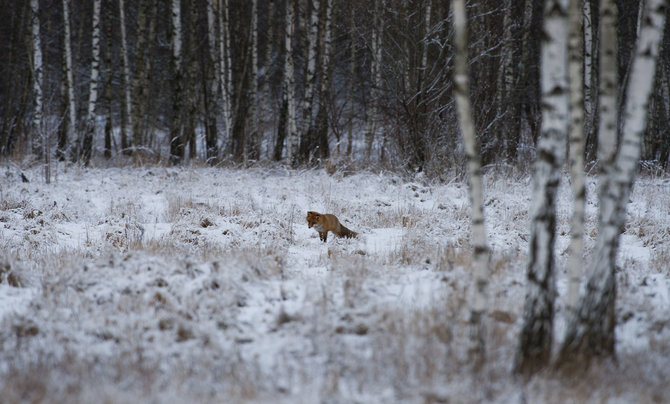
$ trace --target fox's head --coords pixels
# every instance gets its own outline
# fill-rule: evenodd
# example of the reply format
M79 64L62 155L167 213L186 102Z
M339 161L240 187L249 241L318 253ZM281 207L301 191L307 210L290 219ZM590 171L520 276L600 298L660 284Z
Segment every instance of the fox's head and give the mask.
M317 223L320 217L320 214L316 212L312 211L309 211L308 210L306 219L308 223L308 228L310 228L315 224Z

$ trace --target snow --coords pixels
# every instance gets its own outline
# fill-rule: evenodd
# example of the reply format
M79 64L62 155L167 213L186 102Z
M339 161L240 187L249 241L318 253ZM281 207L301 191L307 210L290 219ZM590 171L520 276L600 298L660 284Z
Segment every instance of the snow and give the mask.
M520 325L525 283L530 183L528 177L491 173L486 176L484 201L488 240L493 252L491 263L488 371L476 377L467 371L467 301L471 279L467 187L457 177L448 183L433 182L422 176L404 177L389 172L327 173L320 170L293 171L278 167L246 169L210 168L84 168L60 164L51 185L41 182L39 167L24 170L31 183L22 183L15 168L8 168L0 178L0 374L0 392L7 401L88 402L92 401L211 402L471 402L550 401L562 398L579 401L645 402L670 400L670 394L662 375L670 358L670 270L670 185L662 178L642 178L635 186L619 258L616 338L620 367L602 365L585 378L593 385L568 388L546 374L525 385L509 373ZM567 287L567 247L569 240L570 188L564 183L559 190L557 231L558 285L556 340L561 340L565 322L564 299ZM339 239L331 235L325 244L303 219L308 209L336 215L346 226L360 234L358 239ZM588 178L585 268L597 233L597 180ZM9 271L21 279L19 287L8 282Z

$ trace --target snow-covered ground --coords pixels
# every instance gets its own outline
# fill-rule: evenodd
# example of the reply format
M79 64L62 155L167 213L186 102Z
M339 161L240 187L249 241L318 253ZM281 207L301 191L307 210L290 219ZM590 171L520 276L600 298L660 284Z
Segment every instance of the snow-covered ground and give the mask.
M42 183L39 167L24 171L32 181L24 184L15 168L7 168L0 178L0 402L259 402L314 403L318 402L413 403L436 402L670 402L670 181L663 179L639 179L633 195L619 259L616 336L618 363L604 362L573 379L544 374L525 383L510 374L523 305L530 185L528 177L490 173L486 177L485 210L489 241L492 247L488 358L486 369L473 375L467 365L467 292L471 281L467 189L462 180L440 183L388 173L327 173L323 171L289 171L282 168L229 169L160 167L91 169L60 166L51 185ZM571 194L565 185L560 192L557 254L559 262L556 338L560 341L565 325L566 264ZM307 210L336 214L347 227L360 233L359 239L338 239L331 235L325 244L304 220ZM587 212L586 263L594 243L597 209L595 180L590 179Z

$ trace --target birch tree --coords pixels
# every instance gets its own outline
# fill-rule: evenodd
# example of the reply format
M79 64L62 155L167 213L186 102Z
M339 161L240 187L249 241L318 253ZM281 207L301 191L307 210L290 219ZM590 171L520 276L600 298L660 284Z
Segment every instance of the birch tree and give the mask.
M128 140L134 138L133 131L132 108L132 91L130 79L130 69L128 53L125 12L125 4L124 0L118 0L119 16L119 20L121 39L122 78L123 96L121 115L121 147L124 152L129 147Z
M44 160L44 172L46 184L50 184L50 153L47 135L43 123L43 96L44 74L43 59L40 36L39 4L38 0L30 0L31 18L32 58L33 90L33 118L32 122L33 138L33 142L41 145L41 153Z
M318 154L321 159L329 158L328 127L328 122L327 103L329 95L331 80L330 64L332 49L332 17L334 5L333 0L326 0L326 9L324 15L323 29L324 31L322 40L323 44L321 55L321 64L320 68L321 78L318 103L318 108L315 125L315 135L317 142Z
M367 115L365 133L365 153L366 159L370 158L372 146L377 128L377 122L378 106L380 94L381 82L381 74L383 35L384 22L382 15L385 8L385 0L375 0L374 15L374 25L372 30L371 43L371 75L372 79L369 105Z
M219 139L219 135L217 127L217 104L216 100L218 92L218 60L217 54L214 4L214 0L207 0L206 6L207 22L207 31L208 49L206 63L202 70L204 71L203 79L205 115L206 151L205 151L207 162L212 165L216 163L218 159L219 150L218 145ZM195 37L197 30L197 4L191 4L191 11L193 38L193 43L197 43ZM194 135L190 141L189 156L194 158L196 154L196 140Z
M583 60L583 32L581 0L570 0L568 14L568 53L569 75L569 113L570 117L569 140L569 168L574 199L571 223L571 239L569 249L569 282L567 304L569 311L574 308L578 295L582 272L585 195L584 162L584 133Z
M320 4L320 0L307 0L307 5L310 12L308 35L308 46L307 63L305 73L305 88L302 106L302 114L300 148L300 158L301 162L309 161L310 155L314 153L317 146L315 139L313 119L315 107L314 102L315 98L314 93L317 78L316 71L318 43L319 14Z
M183 155L186 156L185 149L188 144L188 153L189 159L195 159L197 154L197 146L196 127L198 122L199 100L197 89L199 84L198 79L198 56L197 47L198 41L196 37L197 21L197 4L187 1L181 11L187 26L183 30L183 34L185 46L182 57L183 70L184 74L183 79L184 80L183 91L184 101L182 106L183 110L182 142L184 150ZM207 100L209 90L208 86L209 82L206 74L203 74L203 86L205 97L205 118L206 145L207 149L211 140L207 137L211 135L209 119L210 110ZM209 159L209 152L206 150L206 158Z
M233 86L232 79L232 66L230 41L229 6L227 0L217 0L219 5L219 41L219 66L221 70L219 75L220 81L219 85L222 99L222 111L224 126L228 136L230 138L233 126L232 103Z
M286 0L285 47L284 70L284 94L286 109L285 113L286 119L285 135L287 146L287 162L291 165L295 165L297 156L298 146L298 136L296 120L295 93L294 82L295 84L294 69L294 51L293 47L295 28L295 20L293 0Z
M76 113L73 72L72 54L71 45L70 6L70 0L62 0L63 18L63 86L65 98L65 113L63 117L63 128L59 135L58 144L56 154L59 160L65 160L67 153L68 142L73 140L75 135Z
M469 94L470 86L468 67L467 18L465 0L454 0L453 5L453 19L455 52L454 59L454 92L467 160L469 179L469 195L471 206L471 241L473 253L474 281L471 296L469 325L470 329L470 339L469 356L476 369L485 362L485 320L487 304L488 272L489 251L486 238L482 199L483 195L483 189L481 169L481 159L477 142L470 98Z
M647 0L631 68L631 85L627 90L627 97L624 103L623 131L621 140L617 143L616 110L616 71L609 70L617 67L615 63L610 63L616 59L616 34L612 32L616 15L614 0L604 0L601 7L602 45L601 49L602 111L599 142L602 169L600 191L600 205L599 232L585 292L580 298L573 317L569 320L565 338L558 357L558 365L571 363L588 364L594 357L606 357L615 354L614 333L615 321L614 306L616 294L615 269L620 234L626 219L626 208L634 179L640 154L641 140L645 129L648 100L652 89L655 67L664 26L666 0Z
M102 96L103 100L103 104L107 110L103 135L104 137L103 155L105 159L110 159L112 155L112 149L113 127L112 119L113 115L112 98L112 92L113 70L112 62L113 32L111 20L106 21L105 34L106 41L107 43L105 48L104 63L106 69L106 73L103 88L103 92ZM112 6L112 3L106 3L107 7ZM108 9L104 11L107 14L110 10Z
M537 145L537 154L534 167L532 196L529 214L531 223L529 247L529 257L524 314L524 320L514 366L517 373L532 374L548 364L551 356L554 310L554 301L556 296L554 250L556 219L555 198L560 179L560 175L567 138L568 124L567 23L568 0L546 0L544 8L544 32L541 53L542 126L541 135Z
M172 35L171 48L172 52L171 56L172 60L173 74L171 86L172 88L172 115L169 132L170 146L170 159L173 164L177 164L183 159L184 153L184 148L182 136L182 130L183 90L182 51L181 5L179 0L171 0L171 21Z
M100 77L100 22L101 0L94 0L93 5L92 30L92 57L90 78L89 87L89 95L87 112L80 157L87 166L90 162L92 151L93 139L96 127L95 117L96 119L95 111L98 95L98 89Z
M258 55L259 51L258 40L258 0L252 0L252 18L251 31L252 39L251 50L252 66L250 90L250 114L251 130L248 157L254 160L260 159L261 151L261 134L259 122L259 105L258 100L259 86Z

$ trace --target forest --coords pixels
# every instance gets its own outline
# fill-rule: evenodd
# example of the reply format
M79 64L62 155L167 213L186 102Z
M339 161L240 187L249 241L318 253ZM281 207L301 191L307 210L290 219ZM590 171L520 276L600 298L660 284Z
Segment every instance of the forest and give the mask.
M423 171L434 177L464 162L453 92L453 33L449 1L304 1L101 1L38 1L34 11L29 1L2 0L0 36L0 91L2 95L0 154L12 158L56 159L85 162L134 156L142 161L179 163L202 160L210 164L289 160L290 166L323 166L328 160L365 166L376 165L413 172ZM540 42L543 26L542 0L469 2L468 6L470 96L483 165L530 166L541 126L540 71ZM643 144L642 161L664 169L668 164L670 41L666 28L658 60ZM596 164L599 74L599 1L591 0L583 4L588 20L584 33L584 60L586 161L589 166ZM623 100L644 1L617 1L617 99Z
M670 11L667 0L135 0L0 0L0 159L4 167L0 187L0 402L363 402L367 403L522 402L670 402L666 377L670 355L670 191L667 168L670 157ZM314 221L327 212L332 228Z

